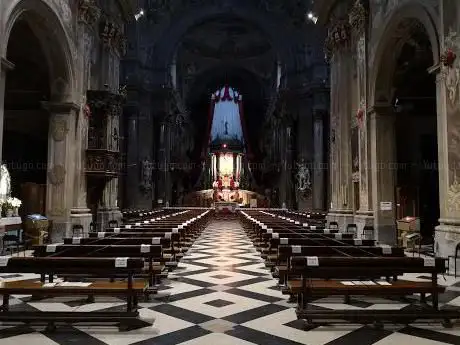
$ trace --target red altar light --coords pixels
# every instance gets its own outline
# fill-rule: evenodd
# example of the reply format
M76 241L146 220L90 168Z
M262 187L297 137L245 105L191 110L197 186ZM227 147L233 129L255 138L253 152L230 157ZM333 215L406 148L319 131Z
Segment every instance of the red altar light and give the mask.
M222 146L223 148L227 148L227 144L223 144Z

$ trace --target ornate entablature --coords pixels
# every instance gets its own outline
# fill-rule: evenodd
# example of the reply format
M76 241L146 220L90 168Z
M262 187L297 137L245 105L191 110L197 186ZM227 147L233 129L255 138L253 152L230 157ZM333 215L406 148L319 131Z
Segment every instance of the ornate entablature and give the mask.
M78 17L79 21L83 22L89 25L90 26L92 26L98 22L101 14L101 11L94 0L79 0L78 5Z
M126 55L127 45L127 39L125 35L121 26L106 16L102 16L100 23L100 38L105 46L115 52L121 56Z

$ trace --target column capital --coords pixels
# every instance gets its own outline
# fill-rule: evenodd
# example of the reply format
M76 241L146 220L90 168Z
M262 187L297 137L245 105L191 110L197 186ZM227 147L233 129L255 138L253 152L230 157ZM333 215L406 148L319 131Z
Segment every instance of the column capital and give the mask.
M8 71L13 69L15 68L15 64L5 58L1 57L3 58L0 58L0 70L4 71Z
M73 102L51 102L43 101L45 102L41 102L42 107L52 113L63 114L70 114L72 110L73 111L77 111L80 110L80 105L77 104Z

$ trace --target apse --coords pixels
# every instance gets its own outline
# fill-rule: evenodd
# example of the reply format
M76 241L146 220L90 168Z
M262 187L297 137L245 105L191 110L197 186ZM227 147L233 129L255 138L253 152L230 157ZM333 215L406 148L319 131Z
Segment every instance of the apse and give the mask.
M247 129L246 143L256 149L259 136L259 129L264 117L271 94L275 89L277 69L277 59L275 51L267 33L254 23L229 14L212 17L191 27L183 37L178 45L175 58L175 64L176 85L180 88L196 132L196 139L199 144L196 150L196 158L200 157L203 145L203 139L206 135L210 96L227 85L244 97L242 108L245 116L244 124ZM228 106L222 104L218 106Z
M243 114L242 95L230 86L226 86L212 94L211 99L211 107L212 119L210 119L211 127L210 137L211 143L218 140L222 140L223 142L236 140L244 143L243 128Z
M196 138L200 151L195 152L200 155L204 145L208 144L204 138L208 138L206 131L210 133L216 133L220 126L225 126L225 123L215 123L213 128L209 128L209 116L211 99L211 95L215 94L216 90L222 91L223 85L231 85L232 90L236 90L237 94L241 96L242 101L239 107L223 103L217 105L216 111L228 111L241 112L243 117L239 126L239 136L244 138L245 145L249 146L253 149L252 154L257 155L257 145L260 133L260 125L263 121L267 105L264 87L256 77L248 71L240 68L223 67L208 71L204 73L198 78L196 83L191 87L191 91L187 100L188 107L191 111L191 118L196 129ZM222 133L226 133L224 127Z

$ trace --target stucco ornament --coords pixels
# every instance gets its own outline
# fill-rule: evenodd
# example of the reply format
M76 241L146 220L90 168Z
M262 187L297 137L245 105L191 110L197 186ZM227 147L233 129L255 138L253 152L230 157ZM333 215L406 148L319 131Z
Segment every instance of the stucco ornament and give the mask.
M67 125L67 121L64 119L54 119L52 123L52 136L55 141L63 141L65 138L69 130Z
M66 172L64 166L60 165L54 165L52 169L49 171L48 176L51 183L51 184L55 185L59 185L63 183L65 179Z
M297 166L298 170L296 175L297 183L297 189L302 192L304 192L311 189L311 182L310 171L305 162L300 162L302 163L297 163Z
M453 183L450 186L448 190L448 203L447 207L450 212L459 212L460 210L460 185L457 179L457 175L456 177L455 175Z
M442 69L443 76L445 80L445 84L447 89L448 97L449 101L453 103L457 100L459 88L460 76L460 65L458 59L456 59L451 66L443 64ZM451 29L449 33L445 38L445 49L449 50L458 55L460 54L460 38L456 32Z
M146 192L152 190L152 176L153 164L150 160L149 158L144 158L144 159L141 163L141 177L142 179L140 187Z

